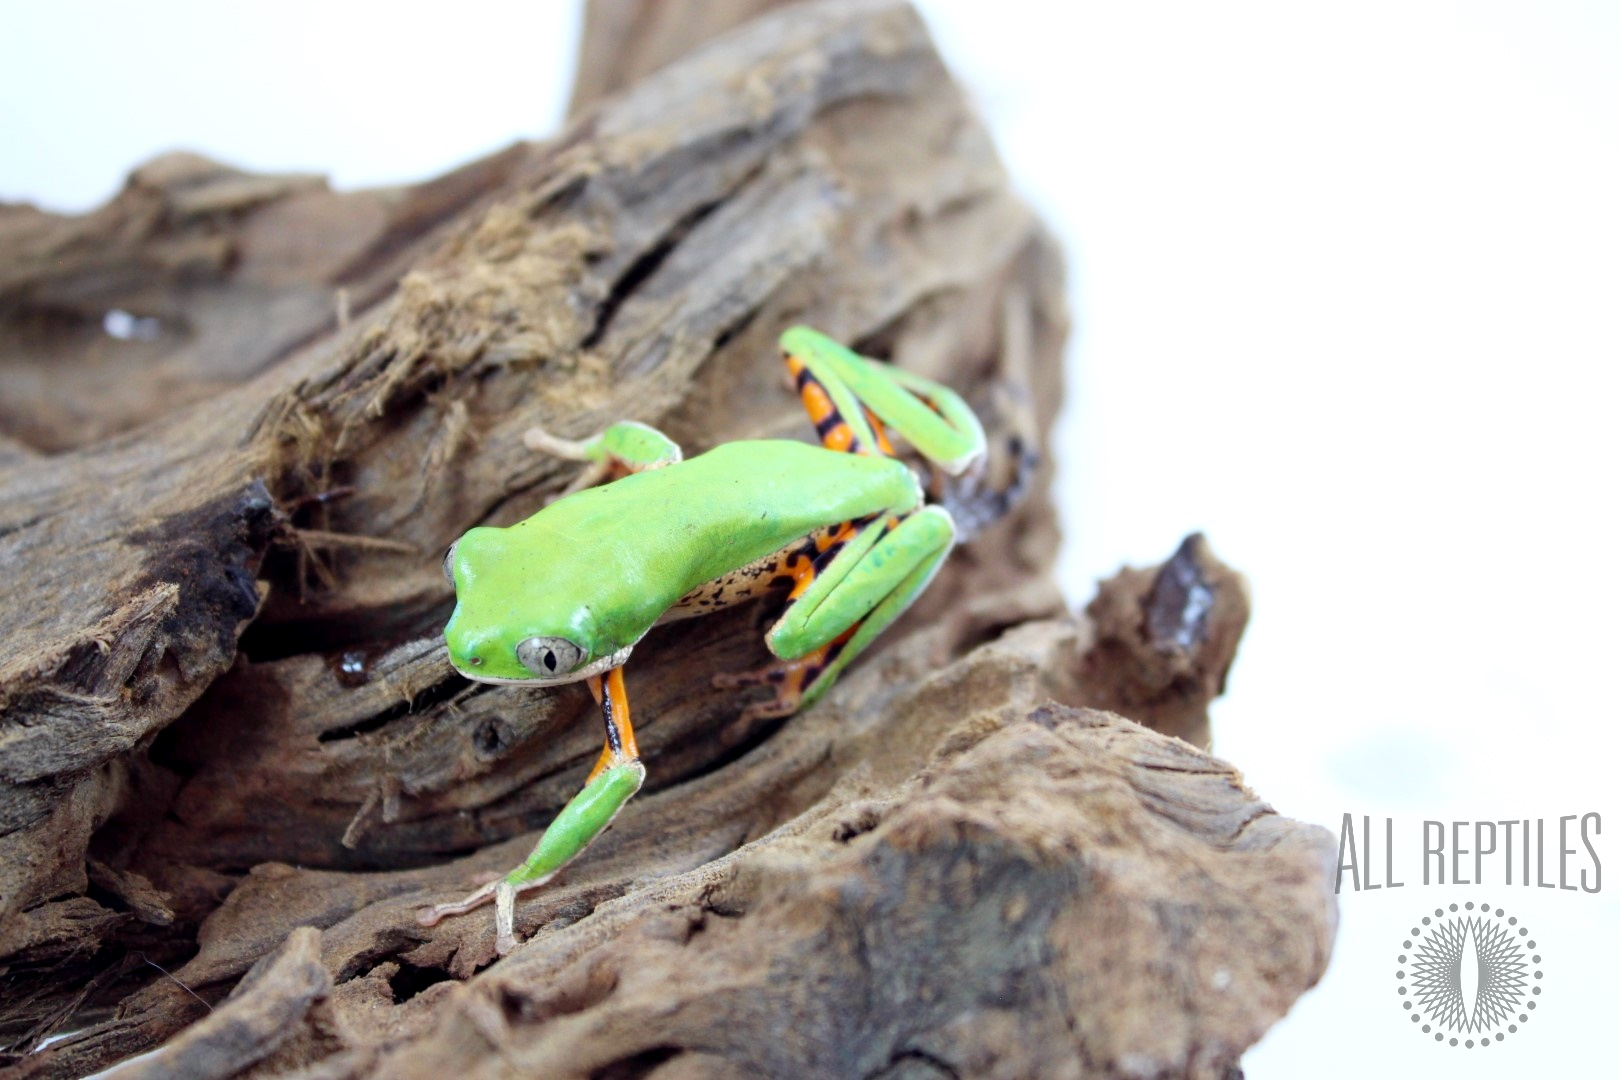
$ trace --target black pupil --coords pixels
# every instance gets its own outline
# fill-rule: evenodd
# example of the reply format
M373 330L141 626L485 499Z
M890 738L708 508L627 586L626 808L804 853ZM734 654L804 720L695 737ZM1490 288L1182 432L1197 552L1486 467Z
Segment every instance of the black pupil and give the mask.
M543 663L549 671L556 671L557 664L554 653L548 649L543 653Z

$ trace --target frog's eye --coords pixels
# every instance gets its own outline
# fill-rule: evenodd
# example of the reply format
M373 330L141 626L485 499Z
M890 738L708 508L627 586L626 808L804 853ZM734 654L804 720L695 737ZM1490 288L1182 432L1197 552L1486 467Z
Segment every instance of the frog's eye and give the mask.
M532 637L522 640L516 647L517 660L528 670L538 677L545 678L563 675L577 666L584 656L584 651L570 640L558 637Z
M451 545L444 558L442 566L443 572L448 582L454 586L453 566L458 540Z

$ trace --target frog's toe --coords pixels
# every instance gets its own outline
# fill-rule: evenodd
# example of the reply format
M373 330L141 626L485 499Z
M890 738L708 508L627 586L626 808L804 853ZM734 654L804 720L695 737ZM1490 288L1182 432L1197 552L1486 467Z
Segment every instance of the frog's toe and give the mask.
M781 682L786 678L787 672L784 665L773 664L759 669L742 672L726 672L715 674L710 681L713 686L720 689L733 689L775 684Z
M790 695L779 693L771 698L749 704L744 708L739 716L739 721L745 724L760 720L782 718L792 715L799 710L802 698L797 694Z
M825 646L804 657L790 660L778 660L752 671L716 674L712 681L717 688L733 689L766 686L774 688L774 692L769 698L749 703L741 713L740 719L744 721L785 717L794 714L805 704L808 691L826 667L827 659Z
M417 916L418 923L423 926L434 926L446 916L463 914L484 904L496 895L502 876L497 874L494 879L486 882L477 890L457 902L428 906L419 909Z

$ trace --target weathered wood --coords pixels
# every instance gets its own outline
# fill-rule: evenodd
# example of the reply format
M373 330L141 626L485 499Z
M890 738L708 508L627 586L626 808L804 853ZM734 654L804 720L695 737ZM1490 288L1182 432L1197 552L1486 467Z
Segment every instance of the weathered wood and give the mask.
M1124 570L1104 583L1086 609L1092 633L1081 668L1086 701L1095 707L1122 713L1152 728L1207 749L1212 744L1207 705L1221 693L1249 615L1249 597L1245 581L1215 558L1202 534L1192 534L1162 567Z
M260 995L287 1015L285 1040L239 1039L198 1026L170 1046L204 1075L377 1076L522 1067L544 1074L962 1075L1117 1074L1145 1060L1164 1073L1217 1076L1322 971L1329 939L1322 833L1276 818L1221 764L1116 718L1062 708L1114 699L1130 674L1096 667L1098 637L1068 621L1049 572L1057 540L1043 465L1024 500L954 556L932 589L816 709L786 722L739 725L739 700L707 679L764 661L757 609L659 628L639 646L627 675L650 782L588 856L518 907L525 948L496 965L487 912L420 928L413 912L517 861L576 786L598 747L582 687L546 692L467 685L444 662L441 633L451 599L437 556L465 528L526 517L577 468L523 449L529 425L577 436L624 417L655 421L693 451L739 436L808 436L774 358L776 333L799 320L968 391L995 442L994 492L1043 441L1061 393L1061 268L1053 245L1017 198L913 12L892 0L841 1L752 14L745 2L671 24L576 91L580 115L555 142L515 148L413 190L335 194L308 178L257 178L189 157L149 164L107 208L80 220L0 208L0 384L27 391L27 408L0 411L0 552L11 593L0 632L0 1029L32 1043L67 1012L98 1023L0 1069L0 1076L68 1077L174 1038L300 927L316 927L329 989ZM128 370L151 375L128 394L83 396ZM1147 1001L1169 991L1174 1011L1143 1027ZM1166 950L1194 927L1208 948ZM604 47L596 8L585 51Z
M265 1060L293 1038L319 999L329 992L332 977L320 961L320 932L306 926L293 929L281 946L254 964L219 1007L156 1053L113 1070L108 1080L203 1080L236 1074Z
M618 90L631 85L693 51L697 47L770 10L799 0L596 0L585 5L583 34L568 115L576 118Z

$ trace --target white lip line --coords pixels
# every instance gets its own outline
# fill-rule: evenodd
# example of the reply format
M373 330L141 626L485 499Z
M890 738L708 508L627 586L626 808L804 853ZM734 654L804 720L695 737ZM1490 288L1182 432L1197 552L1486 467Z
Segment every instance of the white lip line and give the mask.
M623 665L630 655L635 643L599 659L584 667L559 677L545 679L539 678L528 679L499 677L473 674L457 666L452 662L452 666L457 672L470 680L486 684L542 687L563 685L579 681Z

